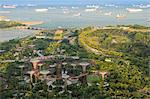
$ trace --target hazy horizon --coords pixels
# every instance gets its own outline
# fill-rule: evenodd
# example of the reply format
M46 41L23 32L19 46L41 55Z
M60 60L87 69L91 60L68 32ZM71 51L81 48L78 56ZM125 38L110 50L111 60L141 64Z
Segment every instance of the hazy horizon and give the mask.
M11 4L24 5L29 4L44 5L79 5L94 4L120 4L125 5L140 4L150 4L150 1L148 0L129 0L131 1L127 0L23 0L25 1L21 0L0 0L0 4L2 5L3 4Z

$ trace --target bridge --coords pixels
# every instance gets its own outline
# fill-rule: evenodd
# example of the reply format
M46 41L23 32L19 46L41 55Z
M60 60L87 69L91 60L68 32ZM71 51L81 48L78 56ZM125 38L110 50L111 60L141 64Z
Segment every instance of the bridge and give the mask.
M18 60L1 60L0 63L7 63L20 62L29 62L34 60L38 60L40 62L47 61L54 60L58 58L66 59L67 61L67 59L70 60L68 59L77 60L79 59L75 59L74 56L58 55L53 55L45 56L40 53L38 53L39 55L39 57L31 58L24 59ZM88 59L85 61L89 61L92 59Z

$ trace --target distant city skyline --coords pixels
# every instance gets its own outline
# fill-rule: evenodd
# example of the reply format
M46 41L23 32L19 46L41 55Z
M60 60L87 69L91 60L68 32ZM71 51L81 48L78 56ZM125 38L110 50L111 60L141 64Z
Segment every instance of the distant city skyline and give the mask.
M128 5L135 4L142 4L140 3L145 4L150 4L150 1L148 0L0 0L0 4L16 4L21 5L30 4L45 5L54 5L52 4L57 5L79 5L94 4L108 4L106 3L115 4L123 4L125 5L130 4Z

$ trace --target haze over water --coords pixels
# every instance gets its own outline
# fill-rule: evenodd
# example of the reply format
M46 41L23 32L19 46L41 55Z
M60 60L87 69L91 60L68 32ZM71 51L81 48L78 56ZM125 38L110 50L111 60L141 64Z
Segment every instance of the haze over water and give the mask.
M11 13L0 13L0 16L5 16L10 19L12 20L19 21L43 21L44 23L40 25L36 25L36 26L51 29L59 27L69 28L72 27L76 27L97 26L115 25L120 24L132 24L130 25L137 24L146 26L150 26L150 8L147 8L143 9L143 11L135 13L130 13L125 9L128 8L139 8L134 6L137 5L141 4L145 5L150 4L149 0L0 0L0 5L17 5L17 8L13 9L0 8L0 11L8 11ZM88 5L92 5L99 6L99 7L96 11L88 12L86 11L87 7L86 6ZM37 9L48 9L48 11L46 12L38 12L34 11ZM117 14L126 16L125 18L119 19L116 18ZM108 13L111 11L112 15L104 15ZM18 37L17 34L16 32L16 37ZM14 32L13 35L15 34Z
M13 4L24 5L29 4L44 5L80 5L95 4L107 4L105 3L109 4L113 4L111 3L116 4L128 5L137 4L146 4L150 3L150 1L148 0L0 0L0 4Z
M125 24L132 24L149 25L150 9L150 8L146 9L145 8L142 12L134 13L128 13L125 8L132 7L134 6L132 5L143 4L150 4L148 0L131 0L133 1L125 0L23 0L25 1L19 0L0 0L0 4L14 4L19 6L15 9L2 9L1 7L0 11L10 11L10 13L8 14L2 14L1 12L0 16L6 16L12 20L21 21L42 21L45 23L39 26L43 27L52 28L57 28L58 26L65 27L83 27L91 25L102 26L108 25ZM86 5L94 5L92 4L100 6L97 10L98 11L91 12L87 12L85 11L86 7ZM55 7L55 9L51 9L51 8L46 12L44 13L36 12L35 9L46 9L50 7ZM123 19L116 19L117 14L125 15L127 17ZM112 12L112 16L107 16L103 14L108 13L110 13L108 12ZM110 6L105 6L106 4L108 5L112 4L116 6L118 7ZM72 9L72 7L78 7L78 9ZM77 17L76 14L77 14L80 13L81 15ZM35 5L31 7L30 7L26 5ZM68 10L64 14L65 11L63 10Z

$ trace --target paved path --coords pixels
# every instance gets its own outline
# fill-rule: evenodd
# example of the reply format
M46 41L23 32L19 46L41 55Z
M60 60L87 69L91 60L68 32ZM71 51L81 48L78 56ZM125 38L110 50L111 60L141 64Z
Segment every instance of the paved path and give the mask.
M6 60L0 61L0 63L7 63L20 62L27 62L29 60L25 60L23 59L21 60Z

